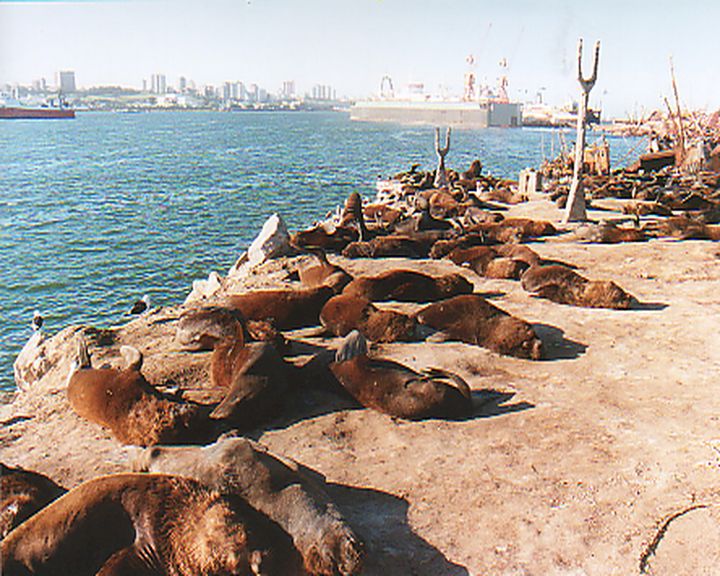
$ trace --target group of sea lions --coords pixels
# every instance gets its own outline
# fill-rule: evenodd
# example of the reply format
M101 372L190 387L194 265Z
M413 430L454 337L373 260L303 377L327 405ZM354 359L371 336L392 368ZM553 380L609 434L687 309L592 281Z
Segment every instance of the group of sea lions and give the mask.
M591 282L561 263L546 261L519 241L557 232L550 223L497 217L469 191L479 187L481 166L474 163L466 173L450 179L450 188L405 195L399 205L377 203L363 207L360 196L352 193L337 221L296 233L291 241L298 252L312 255L311 262L301 256L296 271L300 285L223 295L205 305L187 308L177 319L172 345L190 353L210 353L206 383L220 394L215 403L192 402L179 393L161 392L142 375L143 354L133 346L122 346L123 368L93 367L91 345L82 337L77 340L76 360L67 378L67 399L75 414L108 430L121 443L145 447L126 473L93 479L67 492L42 476L18 469L3 469L2 550L3 574L99 574L106 576L137 574L217 575L222 574L357 574L362 569L363 544L319 483L301 466L243 438L227 437L227 430L251 428L274 417L285 394L307 380L326 380L364 406L401 419L468 418L474 413L470 386L457 374L431 367L421 371L369 353L368 342L420 341L429 336L484 347L500 354L534 360L542 358L542 342L529 323L511 315L473 291L472 275L520 280L524 289L559 303L627 309L633 298L611 282ZM444 258L460 267L456 272L436 277L403 267L356 277L326 257L328 252L375 257L391 255ZM299 365L287 358L293 342L283 332L318 326L318 335L344 338L340 344ZM409 303L411 312L388 309L386 301Z

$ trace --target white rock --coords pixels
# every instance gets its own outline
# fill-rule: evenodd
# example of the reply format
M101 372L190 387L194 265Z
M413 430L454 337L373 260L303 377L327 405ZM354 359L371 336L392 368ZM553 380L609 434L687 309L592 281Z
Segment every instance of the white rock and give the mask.
M287 254L290 250L290 237L286 225L281 217L276 212L265 222L260 233L251 244L247 251L238 260L228 273L228 277L244 276L254 267L270 259Z
M222 277L217 272L213 271L210 274L207 280L197 280L193 281L193 287L191 293L186 297L185 304L186 304L210 298L218 292L222 287Z
M33 383L41 379L51 367L50 362L45 353L45 349L44 345L45 337L43 333L38 331L31 336L17 357L13 366L16 385L20 391L27 391Z

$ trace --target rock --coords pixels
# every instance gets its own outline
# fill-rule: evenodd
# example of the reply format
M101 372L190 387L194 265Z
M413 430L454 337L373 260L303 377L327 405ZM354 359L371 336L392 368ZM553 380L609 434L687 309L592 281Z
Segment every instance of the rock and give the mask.
M17 357L13 365L15 381L17 388L21 391L27 391L32 384L43 377L51 366L51 364L45 352L45 335L39 331L33 334L27 342Z
M242 255L228 273L228 277L243 276L256 266L270 259L285 255L290 252L290 237L286 225L281 217L276 212L265 222L260 233L251 244L246 253Z
M207 280L197 280L193 281L193 289L186 299L184 304L188 304L211 298L214 295L222 288L222 277L217 272L213 271L209 275Z

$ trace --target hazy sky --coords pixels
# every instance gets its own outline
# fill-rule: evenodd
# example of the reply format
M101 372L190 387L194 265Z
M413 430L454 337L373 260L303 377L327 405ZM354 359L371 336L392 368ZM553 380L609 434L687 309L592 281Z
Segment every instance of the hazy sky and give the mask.
M78 86L118 84L139 88L152 73L163 72L172 86L181 74L199 84L239 80L277 91L284 80L295 79L298 92L304 93L317 83L334 85L339 95L362 97L377 92L382 75L389 74L398 88L409 82L424 82L427 91L437 92L442 85L451 93L461 93L467 54L474 54L477 79L494 84L500 73L499 60L507 60L510 97L530 101L542 88L547 102L563 104L577 95L576 64L577 39L585 38L585 71L589 75L594 41L602 42L598 81L591 95L591 104L602 105L606 116L623 116L663 107L663 96L671 97L669 59L672 54L683 104L696 108L720 108L720 62L717 44L720 1L555 0L459 0L133 0L68 2L0 0L0 83L26 83L42 77L51 82L59 69L75 70Z

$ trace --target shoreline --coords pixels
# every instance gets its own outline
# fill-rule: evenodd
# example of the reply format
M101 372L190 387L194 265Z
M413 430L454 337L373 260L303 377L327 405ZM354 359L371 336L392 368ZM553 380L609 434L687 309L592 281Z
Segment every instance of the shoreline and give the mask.
M720 319L720 306L713 295L720 278L716 244L707 240L668 241L660 239L617 245L579 243L564 237L552 237L526 244L542 256L572 262L588 277L615 280L647 305L628 311L576 308L532 297L522 290L517 281L482 278L445 260L386 258L379 260L330 257L356 276L399 267L437 274L459 271L498 306L530 322L542 336L548 356L539 362L503 356L479 347L456 342L376 344L375 353L419 369L435 366L459 373L476 393L491 390L504 398L464 421L401 421L318 392L303 397L292 413L246 433L276 452L293 458L327 477L330 495L368 545L367 573L500 574L528 571L547 574L573 570L588 574L635 573L658 520L692 501L709 505L672 524L648 562L652 569L677 573L681 565L703 569L703 557L689 555L680 542L690 535L713 543L717 516L712 423L719 408L711 367L720 365L720 355L704 337ZM127 469L128 451L105 431L70 412L63 388L67 365L65 359L38 385L1 409L0 459L48 474L69 488L93 476ZM184 364L176 372L190 374L208 361L208 353L182 358L161 344L171 338L179 307L174 305L116 328L112 346L95 350L97 362L118 363L116 348L123 343L143 342L149 381L171 357ZM274 258L235 281L233 291L288 285L287 275L302 256ZM558 224L561 211L543 195L532 194L530 201L508 206L504 215L542 219ZM297 343L298 359L319 346L334 348L339 340L318 338L300 330L287 333ZM58 354L69 348L75 328L69 327L56 336ZM390 304L389 309L409 311L414 305ZM589 213L595 219L609 216L602 210Z

